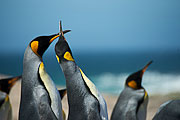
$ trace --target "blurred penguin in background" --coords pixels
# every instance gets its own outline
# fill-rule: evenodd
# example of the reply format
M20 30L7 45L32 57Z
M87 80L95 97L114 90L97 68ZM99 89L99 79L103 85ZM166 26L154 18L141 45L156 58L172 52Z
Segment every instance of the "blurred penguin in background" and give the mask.
M18 77L5 78L0 80L0 120L12 120L12 108L9 97L9 93L11 89L15 84L17 81L21 79L21 76L16 76Z
M137 72L134 73L129 76L126 80L124 88L119 97L116 103L111 116L111 120L145 120L146 118L147 109L148 99L148 95L146 91L143 87L141 83L142 83L142 79L143 75L147 68L152 62L151 60L145 67Z
M154 120L180 120L180 100L172 100L170 101L169 101L161 105L158 111L155 115L153 119Z

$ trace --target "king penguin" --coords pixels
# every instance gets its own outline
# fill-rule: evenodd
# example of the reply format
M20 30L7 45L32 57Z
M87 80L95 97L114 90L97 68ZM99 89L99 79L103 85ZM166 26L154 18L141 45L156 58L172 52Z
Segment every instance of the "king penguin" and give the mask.
M136 72L132 74L126 79L125 86L118 99L116 103L111 116L111 120L145 120L146 118L147 107L148 101L148 95L146 91L141 84L142 82L142 77L147 68L152 62L151 60L145 67L137 72Z
M171 100L161 105L158 111L155 115L153 119L154 120L180 120L180 100Z
M11 89L14 85L21 77L22 76L18 76L18 77L5 78L0 80L0 120L12 120L12 109L11 104L9 98L9 93Z
M44 64L42 58L43 54L52 42L58 37L59 37L59 34L53 34L55 35L45 36L41 36L36 38L30 42L24 54L23 67L22 81L21 90L21 97L19 115L19 120L62 120L62 110L61 99L58 91L54 83L51 79L50 77L45 70Z
M17 81L21 79L21 76L16 76L18 77L13 77L1 79L0 82L0 91L6 92L8 95L11 89Z
M0 120L12 120L12 109L9 98L8 94L4 92L0 91Z
M75 62L74 57L73 59L72 53L62 31L61 21L60 24L60 34L59 39L55 46L55 50L57 59L65 76L66 82L67 93L69 108L68 120L107 120L108 118L106 103L104 99L95 86L86 76L83 72L78 66Z

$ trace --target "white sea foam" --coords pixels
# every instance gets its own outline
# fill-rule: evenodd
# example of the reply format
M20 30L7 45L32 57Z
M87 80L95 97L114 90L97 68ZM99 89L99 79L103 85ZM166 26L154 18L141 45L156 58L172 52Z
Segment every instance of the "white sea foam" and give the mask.
M155 94L164 94L172 92L180 92L180 73L179 75L175 74L167 73L161 73L153 71L146 71L143 77L142 83L144 87L150 95ZM105 73L100 75L92 77L93 80L95 80L95 83L99 90L106 93L119 94L122 90L124 86L125 81L129 74L131 73L115 74L109 73Z

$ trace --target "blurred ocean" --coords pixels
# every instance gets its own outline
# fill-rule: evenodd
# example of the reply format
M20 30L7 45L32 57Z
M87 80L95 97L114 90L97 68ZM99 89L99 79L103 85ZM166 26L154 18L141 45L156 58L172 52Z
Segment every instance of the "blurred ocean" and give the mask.
M116 52L99 52L97 53L93 52L85 53L81 53L77 52L73 53L76 63L81 67L84 72L89 78L90 80L94 82L97 87L101 92L108 93L116 95L120 93L124 86L125 79L132 73L137 71L144 67L151 59L153 62L144 74L142 83L144 87L148 92L150 94L154 94L158 93L163 94L170 92L180 92L180 51L175 52L161 52L157 53L153 52L146 52L142 53L134 52L129 52L124 53ZM14 76L22 74L23 68L23 64L22 66L23 58L23 54L0 54L0 74L6 74ZM56 84L60 86L65 86L65 79L63 74L55 57L55 53L49 52L45 54L44 59L45 66L47 71L50 75Z

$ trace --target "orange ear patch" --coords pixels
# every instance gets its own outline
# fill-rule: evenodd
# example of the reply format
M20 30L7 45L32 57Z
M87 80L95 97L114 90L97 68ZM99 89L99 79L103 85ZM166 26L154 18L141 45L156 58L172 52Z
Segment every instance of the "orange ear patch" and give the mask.
M64 55L64 58L69 61L74 61L74 59L73 59L71 54L67 51Z
M137 89L137 84L133 79L132 81L128 82L128 86L134 89Z
M33 41L31 44L31 48L36 55L38 55L37 50L38 50L39 42L37 41Z

